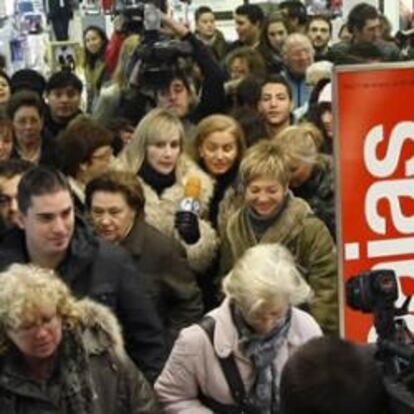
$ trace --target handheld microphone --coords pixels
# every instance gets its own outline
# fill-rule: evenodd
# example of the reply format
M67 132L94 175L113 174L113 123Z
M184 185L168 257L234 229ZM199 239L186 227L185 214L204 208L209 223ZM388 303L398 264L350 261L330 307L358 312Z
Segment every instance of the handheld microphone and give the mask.
M189 212L193 213L197 215L200 213L200 204L199 199L201 191L201 181L199 177L190 177L185 185L184 190L184 198L180 201L178 211L183 212Z
M414 296L414 278L413 278L409 276L400 276L399 280L400 282L401 290L405 296Z

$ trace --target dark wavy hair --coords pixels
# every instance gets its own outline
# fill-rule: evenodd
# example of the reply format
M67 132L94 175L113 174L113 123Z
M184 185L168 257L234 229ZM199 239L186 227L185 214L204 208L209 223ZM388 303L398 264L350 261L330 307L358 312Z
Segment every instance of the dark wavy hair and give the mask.
M93 31L97 33L100 37L102 39L103 43L101 48L97 54L93 54L89 52L85 45L84 49L85 65L89 67L94 68L95 64L98 59L103 58L105 53L108 42L107 36L103 29L97 26L91 25L86 28L83 33L83 38L84 44L86 36L89 31Z

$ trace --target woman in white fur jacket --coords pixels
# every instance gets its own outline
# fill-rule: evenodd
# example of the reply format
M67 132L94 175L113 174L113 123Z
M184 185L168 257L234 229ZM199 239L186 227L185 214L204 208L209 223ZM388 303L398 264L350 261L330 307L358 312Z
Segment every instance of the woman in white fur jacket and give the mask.
M163 233L178 240L185 249L190 265L194 271L201 273L206 270L214 258L218 247L218 239L216 233L207 217L214 186L213 180L194 163L184 152L184 130L181 121L171 111L164 109L153 109L141 120L136 129L132 140L119 155L119 167L136 173L142 184L145 195L145 220ZM199 212L189 211L182 211L182 201L188 193L196 194L199 204Z

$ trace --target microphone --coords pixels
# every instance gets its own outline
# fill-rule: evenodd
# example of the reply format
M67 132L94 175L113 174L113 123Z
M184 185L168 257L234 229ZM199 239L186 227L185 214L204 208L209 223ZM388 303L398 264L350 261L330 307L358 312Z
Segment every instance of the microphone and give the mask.
M405 296L414 296L414 278L413 278L409 276L400 276L399 279L401 290Z
M199 177L190 177L185 185L184 190L184 197L179 204L178 211L183 212L190 212L199 215L200 211L200 204L199 199L201 191L201 181Z

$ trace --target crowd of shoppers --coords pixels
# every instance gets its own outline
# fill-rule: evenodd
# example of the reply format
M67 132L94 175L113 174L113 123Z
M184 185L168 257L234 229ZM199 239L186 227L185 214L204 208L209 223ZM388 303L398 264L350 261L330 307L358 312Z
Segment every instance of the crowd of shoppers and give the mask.
M191 50L191 55L164 62L165 55L148 64L145 53L156 47L121 16L114 23L114 32L110 40L100 28L92 25L84 30L83 82L71 71L56 72L47 79L27 68L10 75L0 70L0 413L185 413L192 414L223 413L296 414L380 413L386 406L383 384L371 354L339 338L339 285L336 232L333 108L331 88L332 69L337 64L403 60L404 55L385 27L385 18L370 4L359 2L346 17L347 37L332 45L333 27L329 15L309 15L300 0L286 0L266 11L257 5L244 4L236 8L233 18L238 39L230 43L216 27L215 12L206 4L195 11L195 31L162 13L163 32ZM348 385L351 380L364 382L363 393Z

